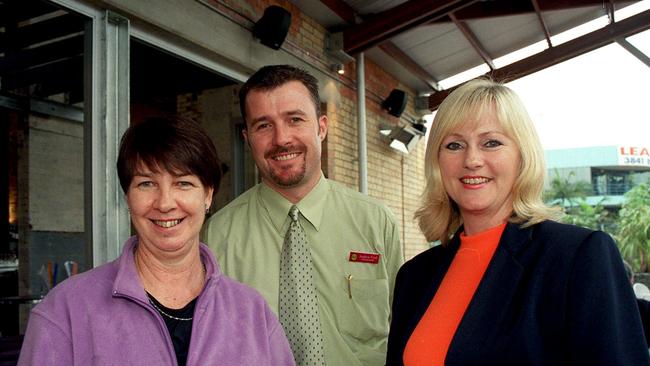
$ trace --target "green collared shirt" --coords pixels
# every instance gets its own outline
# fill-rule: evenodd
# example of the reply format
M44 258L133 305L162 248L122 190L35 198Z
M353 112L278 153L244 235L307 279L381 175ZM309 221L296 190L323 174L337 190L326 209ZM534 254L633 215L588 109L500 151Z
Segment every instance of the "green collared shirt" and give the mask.
M387 208L373 199L321 177L314 189L297 204L301 213L300 220L311 248L327 364L331 366L384 365L390 317L391 297L396 274L403 261L398 228L394 218ZM217 259L225 274L257 289L266 299L276 314L278 307L280 253L290 221L288 215L292 203L266 185L260 183L240 196L209 219L204 234L204 240L216 254Z

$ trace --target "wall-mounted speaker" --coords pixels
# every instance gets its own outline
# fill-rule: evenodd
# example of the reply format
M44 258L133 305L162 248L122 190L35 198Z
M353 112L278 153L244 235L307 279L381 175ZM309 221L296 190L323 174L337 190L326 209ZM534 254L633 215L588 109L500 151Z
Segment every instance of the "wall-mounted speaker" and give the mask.
M253 28L253 35L261 41L261 43L273 49L278 50L284 41L288 33L291 22L291 13L282 7L273 5L266 8L263 15L255 24Z
M389 95L382 103L382 108L388 111L388 113L396 117L400 117L404 110L407 104L407 96L405 91L398 89L393 89Z

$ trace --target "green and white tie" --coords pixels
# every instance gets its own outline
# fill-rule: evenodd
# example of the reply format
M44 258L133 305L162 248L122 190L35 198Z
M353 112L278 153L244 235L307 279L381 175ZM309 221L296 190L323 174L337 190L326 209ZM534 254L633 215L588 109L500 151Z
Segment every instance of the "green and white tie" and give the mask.
M311 254L304 230L298 220L300 214L298 207L294 205L289 212L291 222L287 232L281 254L280 273L279 308L279 319L285 331L298 366L320 366L325 365L322 334L320 324L317 296L313 275Z

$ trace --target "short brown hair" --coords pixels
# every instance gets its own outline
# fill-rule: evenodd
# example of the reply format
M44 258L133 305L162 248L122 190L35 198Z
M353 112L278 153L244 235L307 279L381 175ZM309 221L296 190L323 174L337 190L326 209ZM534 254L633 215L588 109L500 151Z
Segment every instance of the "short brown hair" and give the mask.
M292 81L297 81L303 84L308 90L313 101L316 113L316 118L320 117L320 102L317 79L305 70L289 65L269 65L261 68L250 77L241 87L239 93L239 100L242 117L246 122L246 99L249 92L253 90L272 90Z
M221 165L214 144L203 128L195 121L175 116L160 116L146 119L139 123L130 126L122 136L117 163L117 169L120 185L126 194L139 163L143 163L151 170L163 169L175 173L192 174L197 176L206 189L213 188L216 194L218 190L221 178Z

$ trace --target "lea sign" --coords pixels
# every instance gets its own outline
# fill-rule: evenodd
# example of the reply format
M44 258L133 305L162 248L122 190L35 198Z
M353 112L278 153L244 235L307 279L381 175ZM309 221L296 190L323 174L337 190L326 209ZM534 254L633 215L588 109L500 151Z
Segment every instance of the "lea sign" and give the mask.
M634 166L650 166L650 147L628 146L619 146L618 151L618 159L619 165Z

